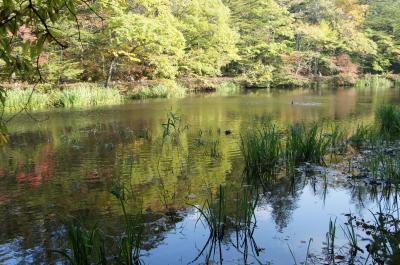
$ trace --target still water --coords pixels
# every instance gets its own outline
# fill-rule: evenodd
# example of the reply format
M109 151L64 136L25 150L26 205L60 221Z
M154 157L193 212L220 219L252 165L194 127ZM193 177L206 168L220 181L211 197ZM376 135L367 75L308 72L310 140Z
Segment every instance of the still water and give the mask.
M116 181L128 183L136 201L130 210L142 209L147 223L141 260L145 264L204 264L210 246L206 244L209 234L207 227L199 220L199 213L193 205L201 206L211 191L215 193L220 184L224 184L228 199L227 206L233 208L235 195L243 190L243 161L240 151L240 133L254 126L254 122L270 117L282 126L298 121L314 121L325 120L340 123L349 130L360 123L367 123L373 119L374 110L381 102L392 103L400 102L400 92L396 89L377 90L373 89L338 88L334 89L260 90L227 96L212 94L192 95L182 99L174 99L139 101L123 105L83 110L64 110L34 113L35 120L21 115L9 125L11 136L9 144L0 150L0 264L64 264L59 256L50 251L64 247L66 224L73 216L88 226L96 224L108 235L116 235L122 231L122 214L118 202L110 192L111 187ZM217 264L222 257L224 264L293 264L292 251L298 262L305 260L308 243L311 237L310 253L321 254L329 221L337 217L339 224L347 220L343 214L351 212L363 216L379 205L367 188L350 185L347 180L330 171L328 181L310 177L300 177L295 180L280 178L261 193L255 211L256 223L251 244L247 245L234 231L228 232L213 259ZM178 141L162 143L163 126L169 112L179 114L181 133ZM338 244L345 242L339 230ZM205 245L207 250L198 256Z

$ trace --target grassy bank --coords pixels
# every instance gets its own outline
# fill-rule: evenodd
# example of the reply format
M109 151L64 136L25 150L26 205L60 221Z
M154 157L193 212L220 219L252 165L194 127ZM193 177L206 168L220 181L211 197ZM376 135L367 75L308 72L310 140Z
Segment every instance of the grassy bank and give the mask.
M49 90L37 88L25 88L8 89L6 99L4 106L4 112L16 112L25 109L30 111L54 108L90 107L95 106L119 104L123 102L124 98L119 89L115 88L109 88L105 89L94 84L79 84L78 86L69 88L59 89L53 89Z

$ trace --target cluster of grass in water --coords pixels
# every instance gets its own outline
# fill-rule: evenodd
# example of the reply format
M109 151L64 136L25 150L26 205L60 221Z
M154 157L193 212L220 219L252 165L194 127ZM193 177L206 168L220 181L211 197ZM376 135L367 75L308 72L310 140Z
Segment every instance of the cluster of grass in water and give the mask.
M128 200L125 187L118 184L111 191L120 203L122 211L125 230L122 235L114 238L106 237L96 225L89 229L84 228L79 222L75 222L67 226L67 250L52 250L53 252L62 256L71 264L76 265L81 265L98 264L102 265L113 264L136 265L142 264L141 257L141 251L143 242L144 230L144 222L141 212L132 215L128 213L126 204ZM110 248L105 246L111 246L112 252L110 254ZM114 242L109 242L111 240Z
M64 107L68 108L75 107L85 107L105 105L119 104L123 102L124 98L119 89L113 88L106 88L100 87L90 84L80 84L78 87L44 91L36 89L24 89L20 88L8 90L4 107L4 112L17 112L23 109L30 111L43 109Z
M176 98L183 97L185 96L187 92L187 88L183 86L172 81L170 82L166 82L152 86L144 87L140 89L135 90L129 93L128 97L131 99L139 99L162 98Z
M358 80L356 83L356 87L361 88L365 87L378 88L389 88L396 84L395 83L389 79L385 77L374 75L370 75L368 76L367 76L363 79Z
M349 137L346 131L338 126L326 126L322 123L307 124L303 123L291 125L286 128L282 129L272 122L268 122L246 132L241 135L241 151L244 158L246 175L252 177L262 179L266 176L273 175L285 167L288 173L301 164L306 162L320 165L324 165L328 154L344 153L349 145L353 146L357 149L364 148L369 148L373 150L367 164L371 172L376 172L373 175L381 179L389 179L391 183L400 181L400 163L399 156L389 156L384 153L379 155L379 147L386 146L394 139L397 139L400 135L400 111L396 106L390 105L381 105L376 112L376 119L374 124L369 126L359 125ZM380 152L385 152L385 148Z
M226 82L221 84L216 87L216 93L219 95L224 96L228 96L237 94L240 92L241 88L239 84L232 82Z

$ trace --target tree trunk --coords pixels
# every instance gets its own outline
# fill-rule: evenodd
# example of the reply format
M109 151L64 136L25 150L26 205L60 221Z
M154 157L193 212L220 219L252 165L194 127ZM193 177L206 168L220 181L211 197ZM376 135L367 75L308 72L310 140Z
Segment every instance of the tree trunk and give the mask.
M113 57L113 58L110 65L106 81L105 86L107 88L108 88L112 80L112 76L116 63L116 57Z

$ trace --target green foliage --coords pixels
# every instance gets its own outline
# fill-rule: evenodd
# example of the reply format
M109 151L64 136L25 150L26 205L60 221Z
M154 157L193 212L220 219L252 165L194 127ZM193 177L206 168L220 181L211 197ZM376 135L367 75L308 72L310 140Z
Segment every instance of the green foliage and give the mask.
M272 76L274 71L281 62L281 56L290 50L290 41L293 37L292 18L288 11L283 7L279 6L274 0L258 0L249 2L241 0L228 1L228 6L232 9L234 23L238 30L240 37L238 44L240 58L232 63L228 68L229 71L242 76L243 80L250 85L268 85L272 80Z
M185 41L180 31L174 26L175 22L171 14L168 13L157 16L147 16L142 14L128 13L111 18L107 27L108 35L103 36L110 39L110 43L107 49L108 56L122 60L129 66L129 64L139 64L145 69L143 73L149 77L154 78L174 78L177 73L178 62L183 54L183 49Z
M365 0L336 1L318 0L291 1L287 0L232 0L228 1L216 0L153 0L125 1L121 0L81 1L47 1L32 0L18 5L18 1L8 0L3 3L2 20L0 27L0 67L1 73L0 82L22 80L35 81L43 79L56 84L71 82L86 81L104 82L108 87L113 80L132 81L151 79L170 79L186 77L213 77L223 75L238 77L245 85L259 87L275 85L284 86L303 86L324 76L335 76L338 84L353 84L360 73L400 73L400 35L399 2L394 0L375 1ZM182 93L169 90L163 85L141 90L134 98L165 97ZM357 83L361 86L388 86L389 82L374 79ZM234 90L223 85L219 91Z
M231 60L237 58L237 50L236 43L238 39L238 35L235 30L231 27L230 14L228 7L223 4L221 0L193 0L189 1L173 0L176 9L175 13L179 23L179 29L183 34L186 41L185 54L180 66L183 74L192 74L204 76L218 76L221 72L221 68L228 64Z

